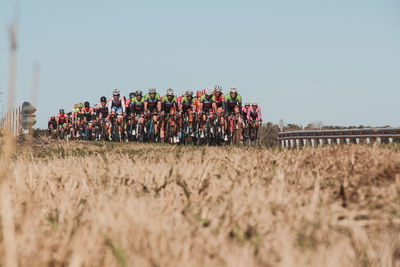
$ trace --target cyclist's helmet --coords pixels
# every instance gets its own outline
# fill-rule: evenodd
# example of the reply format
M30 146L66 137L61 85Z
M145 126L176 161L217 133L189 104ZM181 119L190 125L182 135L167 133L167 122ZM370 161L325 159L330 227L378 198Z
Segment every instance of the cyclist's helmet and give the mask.
M136 96L142 96L143 94L144 93L140 90L137 90L135 93Z
M215 92L222 92L222 86L218 85L216 85L214 86Z
M258 106L258 102L254 102L253 101L252 106Z
M182 94L182 96L186 96L188 91L189 90L184 90Z
M149 88L149 94L155 94L156 93L156 89L154 88Z
M82 108L83 107L83 103L81 101L78 105L79 108Z
M60 109L59 112L60 113L64 114L62 113L64 113L64 109Z
M103 96L100 98L100 102L106 102L107 100L105 96Z
M87 100L84 104L84 107L87 107L85 108L90 107L90 105L88 101Z
M250 102L245 102L245 106L250 106Z
M213 94L213 90L210 88L208 88L205 93L206 96L212 96Z
M129 95L130 100L131 99L135 97L137 95L133 92L132 91Z
M167 91L166 95L169 96L174 96L174 92L172 88L168 88L170 89L167 89Z
M120 91L118 89L114 89L113 92L113 96L119 96L120 95Z
M237 94L238 93L238 89L236 87L232 87L230 90L230 94L231 93Z
M193 97L193 91L191 90L187 90L186 92L186 96L189 97L189 96Z
M51 119L49 120L55 120L55 117L53 116L49 118Z

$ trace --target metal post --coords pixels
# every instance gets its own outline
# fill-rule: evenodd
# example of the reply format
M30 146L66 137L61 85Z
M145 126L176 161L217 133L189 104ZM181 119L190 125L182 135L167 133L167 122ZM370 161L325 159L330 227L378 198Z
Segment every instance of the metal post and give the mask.
M300 146L300 140L298 139L295 140L296 146L298 149Z
M319 141L319 145L322 146L324 145L324 139L320 138Z
M331 145L332 141L332 139L330 138L327 139L328 145Z
M311 146L314 147L315 147L315 139L311 139Z

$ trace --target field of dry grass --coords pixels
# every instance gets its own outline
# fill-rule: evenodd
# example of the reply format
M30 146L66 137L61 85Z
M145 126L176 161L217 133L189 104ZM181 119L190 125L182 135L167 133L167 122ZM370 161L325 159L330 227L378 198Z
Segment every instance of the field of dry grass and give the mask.
M373 146L328 147L315 149L287 150L248 148L185 147L156 145L74 143L41 145L33 147L18 147L9 162L2 159L2 169L10 170L2 176L1 206L0 265L6 266L16 264L23 266L400 266L400 148Z

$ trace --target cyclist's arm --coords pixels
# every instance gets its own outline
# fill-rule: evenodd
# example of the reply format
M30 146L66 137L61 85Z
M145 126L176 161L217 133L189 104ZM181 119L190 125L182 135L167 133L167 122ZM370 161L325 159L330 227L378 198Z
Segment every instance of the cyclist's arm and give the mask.
M112 108L112 100L109 100L108 105L108 112L110 115Z
M125 98L122 98L121 100L121 104L123 113L127 112L126 111L126 109Z

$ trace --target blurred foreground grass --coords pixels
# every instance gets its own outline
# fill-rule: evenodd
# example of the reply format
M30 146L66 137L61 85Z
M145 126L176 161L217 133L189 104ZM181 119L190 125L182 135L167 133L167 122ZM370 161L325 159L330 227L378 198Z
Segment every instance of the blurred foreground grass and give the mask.
M296 150L226 147L192 147L103 143L56 143L29 146L19 146L11 160L9 185L17 251L16 260L20 266L281 266L391 266L400 264L400 151L398 146L349 146ZM7 245L0 235L0 264L4 265L3 258Z

